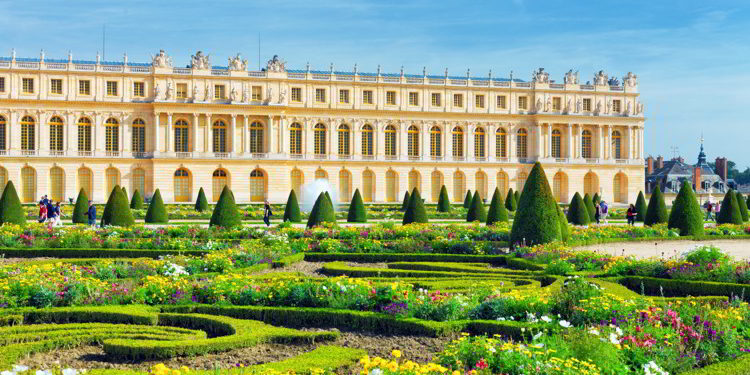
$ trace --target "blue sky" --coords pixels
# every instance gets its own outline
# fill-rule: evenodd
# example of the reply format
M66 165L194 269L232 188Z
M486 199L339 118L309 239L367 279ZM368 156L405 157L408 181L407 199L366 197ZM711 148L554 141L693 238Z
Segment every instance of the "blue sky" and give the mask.
M737 162L741 170L750 165L748 117L745 110L750 102L750 1L579 1L397 1L329 0L307 1L153 1L64 1L0 0L0 55L8 56L13 47L19 56L36 57L43 48L49 58L65 58L71 49L76 59L93 59L102 46L102 24L107 24L106 60L120 60L126 51L131 61L146 61L162 47L173 56L177 65L188 64L189 56L199 49L211 54L213 64L224 65L228 56L241 52L255 67L258 59L258 34L261 38L261 61L279 53L290 68L303 68L308 61L313 68L327 69L332 62L337 70L351 70L356 62L361 71L375 71L379 63L384 71L397 72L403 64L407 73L420 73L425 65L430 74L440 74L448 67L450 74L463 75L470 68L473 75L507 76L512 69L516 77L529 80L532 70L542 66L559 82L567 69L579 70L584 81L601 69L620 78L630 70L639 76L641 99L646 104L646 154L671 156L671 146L679 147L680 154L693 163L697 157L700 135L704 133L706 151L710 160L721 154Z

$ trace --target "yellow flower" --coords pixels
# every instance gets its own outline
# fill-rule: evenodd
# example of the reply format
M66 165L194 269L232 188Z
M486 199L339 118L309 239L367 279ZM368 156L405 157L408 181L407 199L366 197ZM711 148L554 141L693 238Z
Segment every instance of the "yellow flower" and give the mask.
M400 358L402 354L403 353L399 350L393 350L391 353L392 356L396 358Z

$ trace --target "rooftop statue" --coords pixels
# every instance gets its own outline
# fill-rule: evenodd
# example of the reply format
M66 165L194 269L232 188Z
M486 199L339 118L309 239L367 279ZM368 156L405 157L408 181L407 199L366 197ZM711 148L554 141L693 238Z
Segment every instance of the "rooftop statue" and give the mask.
M637 75L633 74L632 72L628 72L626 76L623 77L623 81L625 85L629 87L633 87L637 86Z
M608 84L611 86L620 86L620 81L615 77L608 79Z
M532 82L541 83L549 83L549 73L545 72L543 68L539 68L539 69L533 72L532 73Z
M204 70L211 69L210 55L204 55L200 50L196 54L191 56L191 69L199 69Z
M173 66L172 63L172 58L168 56L164 50L160 50L158 55L154 56L152 56L152 65L153 67L162 68L170 68Z
M234 57L229 57L228 60L228 66L229 70L234 71L246 71L247 69L247 59L242 59L241 54L239 53Z
M597 85L607 85L608 81L608 75L602 70L599 71L599 72L594 75L594 84Z
M284 72L286 71L285 66L285 61L279 59L278 55L274 55L272 59L267 62L267 66L266 70L272 72Z
M565 74L564 79L564 83L567 84L578 84L579 82L579 72L577 71L575 72L574 73L572 69Z

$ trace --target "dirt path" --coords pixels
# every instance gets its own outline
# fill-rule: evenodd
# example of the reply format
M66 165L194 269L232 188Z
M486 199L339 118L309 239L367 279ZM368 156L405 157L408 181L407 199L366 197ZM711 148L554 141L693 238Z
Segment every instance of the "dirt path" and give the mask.
M577 247L576 250L588 250L613 255L623 255L627 256L632 255L638 258L647 258L651 257L668 258L679 257L679 255L698 246L709 245L715 246L736 258L750 260L750 240L742 239L744 240L715 240L693 241L685 240L663 241L625 242L591 245Z

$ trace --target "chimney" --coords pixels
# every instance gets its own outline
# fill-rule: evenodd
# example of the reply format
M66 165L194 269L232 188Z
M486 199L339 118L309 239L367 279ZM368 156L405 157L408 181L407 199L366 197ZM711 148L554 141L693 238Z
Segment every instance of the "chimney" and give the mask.
M649 175L653 174L654 170L654 158L651 156L650 156L646 159L647 163L647 175Z
M693 181L692 181L695 191L701 191L702 187L701 182L701 167L699 166L695 166L693 172Z
M658 169L660 169L664 167L664 159L660 154L657 159L655 168Z
M725 181L727 180L728 169L727 166L727 160L728 159L719 157L720 158L716 158L715 163L715 171L717 175L719 175L722 180Z

